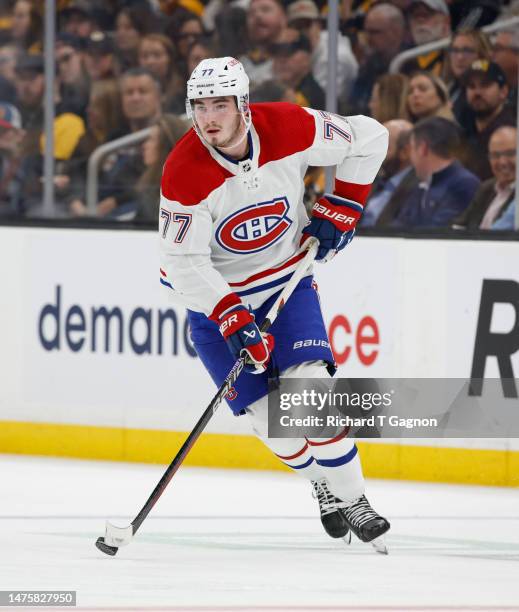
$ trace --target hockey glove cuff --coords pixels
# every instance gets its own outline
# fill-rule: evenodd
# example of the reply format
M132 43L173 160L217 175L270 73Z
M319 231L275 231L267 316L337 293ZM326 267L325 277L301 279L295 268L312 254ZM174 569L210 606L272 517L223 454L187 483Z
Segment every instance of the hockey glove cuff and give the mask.
M363 212L363 206L356 202L330 194L326 194L314 204L310 221L303 231L302 244L310 236L316 237L320 242L316 260L322 263L329 261L353 239L356 225Z

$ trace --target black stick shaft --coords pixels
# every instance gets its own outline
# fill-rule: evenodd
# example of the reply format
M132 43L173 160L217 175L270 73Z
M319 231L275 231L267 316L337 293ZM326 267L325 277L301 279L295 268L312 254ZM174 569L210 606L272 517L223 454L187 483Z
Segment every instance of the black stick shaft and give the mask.
M244 358L239 358L233 367L211 402L200 418L160 480L142 508L131 524L133 529L133 534L135 534L152 509L179 468L187 455L203 431L222 401L230 390L244 367Z

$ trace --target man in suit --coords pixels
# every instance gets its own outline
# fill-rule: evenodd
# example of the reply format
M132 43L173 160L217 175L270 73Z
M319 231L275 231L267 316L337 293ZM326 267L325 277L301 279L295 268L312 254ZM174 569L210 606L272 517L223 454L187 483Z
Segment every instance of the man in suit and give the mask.
M490 137L488 159L494 176L481 184L468 208L453 223L453 228L464 229L481 229L488 230L498 221L515 197L516 145L517 131L515 127L503 126L496 129Z
M459 147L459 134L457 126L451 121L440 117L431 117L417 122L412 131L410 145L410 159L419 181L418 186L409 193L398 214L392 222L390 226L421 228L448 227L454 217L461 214L473 197L480 183L479 179L465 168L456 158L456 152Z

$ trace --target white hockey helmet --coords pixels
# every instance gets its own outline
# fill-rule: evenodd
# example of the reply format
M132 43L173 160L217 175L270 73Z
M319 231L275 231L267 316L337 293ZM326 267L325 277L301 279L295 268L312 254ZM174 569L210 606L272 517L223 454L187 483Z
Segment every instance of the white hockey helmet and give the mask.
M203 59L193 71L187 83L186 113L196 126L193 114L193 102L197 99L211 97L235 96L238 110L242 115L248 131L250 124L249 99L249 79L240 61L231 57Z

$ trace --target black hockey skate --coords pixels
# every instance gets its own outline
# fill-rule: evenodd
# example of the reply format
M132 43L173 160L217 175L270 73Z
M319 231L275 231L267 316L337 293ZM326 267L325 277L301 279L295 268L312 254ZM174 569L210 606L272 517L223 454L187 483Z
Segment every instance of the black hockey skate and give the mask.
M329 490L327 480L324 478L317 481L312 481L313 491L312 496L318 500L322 525L329 536L333 538L344 538L347 543L350 543L351 535L348 523L340 509L341 500L335 497Z
M351 530L361 541L371 543L377 552L384 554L388 553L387 548L381 537L385 533L389 530L390 524L386 519L376 513L371 507L364 494L361 497L350 503L341 502L339 506L343 517Z

